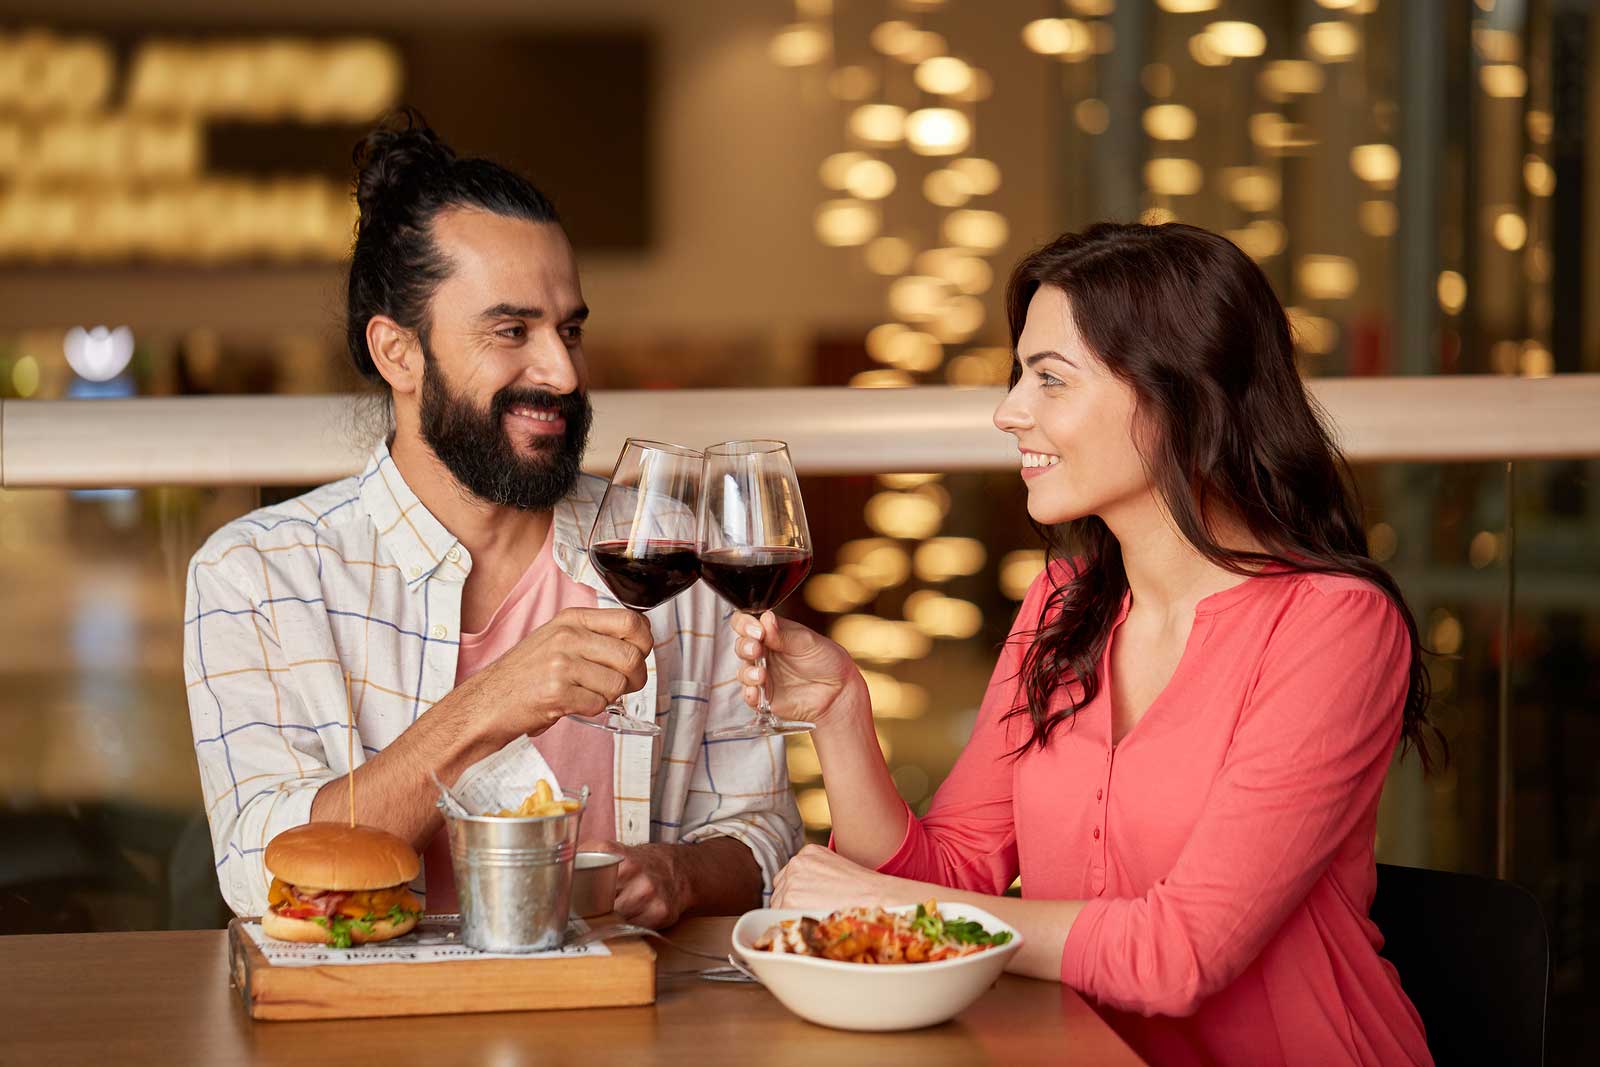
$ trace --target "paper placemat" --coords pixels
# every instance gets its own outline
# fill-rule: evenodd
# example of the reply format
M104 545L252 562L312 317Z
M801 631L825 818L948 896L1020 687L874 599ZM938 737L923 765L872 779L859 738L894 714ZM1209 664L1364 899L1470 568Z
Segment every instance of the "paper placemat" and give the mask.
M273 966L312 966L393 963L422 963L479 959L527 959L592 956L610 956L611 952L602 942L576 949L565 948L533 953L492 953L475 950L460 942L460 917L456 915L426 916L413 932L388 941L340 949L318 944L278 941L265 934L258 921L244 922L242 928ZM569 941L589 930L588 924L576 917L570 919L564 940Z

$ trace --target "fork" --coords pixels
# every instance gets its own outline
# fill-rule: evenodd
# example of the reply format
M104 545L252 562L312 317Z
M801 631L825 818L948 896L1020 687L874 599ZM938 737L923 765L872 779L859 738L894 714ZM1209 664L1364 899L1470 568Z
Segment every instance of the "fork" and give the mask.
M685 954L712 960L725 965L728 961L728 955L698 950L683 946L652 929L634 924L622 923L592 929L567 943L568 948L582 948L592 944L626 936L643 936L653 938Z

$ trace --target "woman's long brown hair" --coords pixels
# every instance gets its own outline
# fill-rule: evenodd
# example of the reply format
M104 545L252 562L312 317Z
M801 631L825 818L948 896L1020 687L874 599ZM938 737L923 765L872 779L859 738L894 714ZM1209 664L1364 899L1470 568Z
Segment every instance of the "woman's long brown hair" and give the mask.
M1030 302L1039 288L1050 285L1066 293L1079 334L1110 372L1133 388L1142 424L1151 430L1143 458L1155 489L1183 536L1210 562L1242 576L1267 568L1348 575L1369 581L1391 599L1410 635L1410 665L1402 728L1403 750L1416 749L1426 770L1432 768L1426 711L1430 688L1415 619L1392 576L1371 558L1348 466L1316 413L1296 369L1288 319L1261 269L1225 238L1192 226L1103 223L1039 247L1016 266L1006 292L1013 348L1021 336ZM1052 732L1099 693L1101 660L1128 586L1119 544L1101 519L1091 515L1052 527L1037 526L1053 558L1071 561L1061 579L1052 578L1040 625L1022 661L1024 702L1013 713L1030 717L1033 731L1018 753L1046 745ZM1264 551L1247 553L1218 544L1205 519L1226 514L1243 524ZM1067 691L1066 706L1052 710L1056 695ZM1013 364L1011 385L1020 378L1020 364Z

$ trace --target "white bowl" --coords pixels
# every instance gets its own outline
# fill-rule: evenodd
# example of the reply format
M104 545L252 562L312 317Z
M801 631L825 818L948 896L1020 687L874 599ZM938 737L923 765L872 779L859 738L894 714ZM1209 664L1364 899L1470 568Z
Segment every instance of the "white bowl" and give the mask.
M953 1018L992 986L1023 941L1019 932L998 918L969 904L942 901L938 908L945 917L979 922L990 933L1009 931L1013 937L1007 944L955 959L926 963L891 965L858 964L755 949L755 942L772 926L784 920L805 917L824 919L828 910L760 909L742 915L732 934L733 950L785 1007L809 1021L834 1028L864 1031L897 1031L932 1026ZM887 909L896 912L916 910L914 905Z

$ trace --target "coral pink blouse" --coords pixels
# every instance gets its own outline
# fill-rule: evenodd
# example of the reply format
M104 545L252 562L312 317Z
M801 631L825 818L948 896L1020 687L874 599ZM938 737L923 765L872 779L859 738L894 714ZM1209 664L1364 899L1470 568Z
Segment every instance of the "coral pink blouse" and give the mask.
M912 819L904 843L880 871L992 895L1003 892L1020 872L1025 897L1087 901L1061 951L1061 981L1083 992L1140 1055L1158 1065L1430 1064L1423 1027L1392 966L1377 954L1383 938L1367 916L1375 888L1374 843L1379 796L1400 733L1410 642L1401 616L1378 588L1343 576L1276 574L1253 578L1201 601L1185 652L1168 685L1120 744L1111 745L1109 645L1098 696L1054 732L1045 750L1009 758L1030 731L1027 716L1003 717L1019 700L1018 668L1050 590L1044 575L1030 589L989 686L970 742L923 819Z

